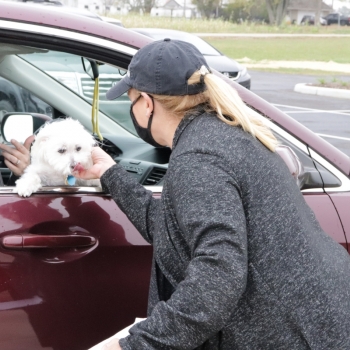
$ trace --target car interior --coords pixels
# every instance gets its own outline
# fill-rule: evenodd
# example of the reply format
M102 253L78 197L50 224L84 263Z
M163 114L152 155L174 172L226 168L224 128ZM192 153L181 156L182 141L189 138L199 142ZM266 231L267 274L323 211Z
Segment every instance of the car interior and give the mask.
M91 120L93 81L84 70L81 56L67 53L36 48L21 45L4 44L0 45L0 78L20 92L15 96L9 94L10 89L2 89L0 80L0 110L2 101L6 101L5 107L11 105L12 111L4 110L0 112L1 119L7 112L35 113L42 113L54 119L68 116L80 121L88 131L92 131ZM161 186L166 172L171 150L167 148L156 148L147 144L137 136L129 115L130 102L127 96L121 96L118 100L110 101L105 100L105 92L126 73L125 69L97 62L100 71L99 96L99 126L104 139L99 141L102 148L108 153L142 184L148 186ZM306 146L252 109L251 112L263 119L269 124L282 144L289 146L300 161L303 167L303 175L299 185L302 190L341 186L338 178L325 168L319 164L315 167L315 161L310 157ZM0 168L5 184L10 174L2 159ZM15 101L15 97L19 99L24 99L26 95L31 100L33 105L31 109L26 109L23 101Z
M0 47L0 76L35 96L36 100L40 100L42 104L48 104L49 114L53 119L68 116L80 121L87 130L92 130L91 121L91 110L92 96L83 92L82 84L90 78L83 70L80 56L67 54L63 57L57 53L56 57L59 62L52 62L54 54L46 50L30 48L6 44ZM100 104L99 123L104 139L101 143L101 147L106 151L141 183L145 185L158 185L165 173L171 149L157 149L147 144L136 136L129 115L130 102L126 95L115 101L106 101L104 96L108 88L104 87L104 80L106 80L105 68L101 73L102 83L100 89ZM72 82L68 78L62 79L62 73L70 73L70 78L76 79L79 90L72 88ZM9 171L2 162L1 169L5 183L9 175ZM110 73L109 80L110 88L113 80L117 74L119 81L121 74ZM27 112L22 110L16 110L15 104L12 112ZM50 69L46 71L39 69L41 65ZM65 62L73 59L74 63L69 65ZM79 69L74 69L79 63ZM43 112L40 108L37 112ZM51 76L55 75L56 79Z

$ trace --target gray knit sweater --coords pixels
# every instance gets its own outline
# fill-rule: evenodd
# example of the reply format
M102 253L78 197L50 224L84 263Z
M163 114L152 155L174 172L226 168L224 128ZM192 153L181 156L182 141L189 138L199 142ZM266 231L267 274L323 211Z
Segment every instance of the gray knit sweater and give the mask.
M138 184L118 165L113 166L101 178L103 188L107 190L143 236L154 248L154 259L149 300L149 318L131 328L130 335L119 342L123 350L164 349L242 349L257 350L350 349L350 258L344 249L323 232L281 158L240 128L228 126L214 115L203 113L183 119L175 134L172 153L161 199L153 199L151 193Z

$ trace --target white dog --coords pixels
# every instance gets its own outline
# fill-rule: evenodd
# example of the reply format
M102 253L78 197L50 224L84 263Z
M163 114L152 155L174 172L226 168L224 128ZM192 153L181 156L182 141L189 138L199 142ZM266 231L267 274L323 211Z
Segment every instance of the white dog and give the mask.
M43 186L59 186L71 184L75 184L70 181L74 179L77 186L100 186L100 180L85 180L75 179L72 175L72 171L86 169L92 166L91 151L96 142L92 135L77 121L69 118L63 120L47 123L39 130L31 149L31 164L26 168L24 173L16 183L17 194L26 198Z

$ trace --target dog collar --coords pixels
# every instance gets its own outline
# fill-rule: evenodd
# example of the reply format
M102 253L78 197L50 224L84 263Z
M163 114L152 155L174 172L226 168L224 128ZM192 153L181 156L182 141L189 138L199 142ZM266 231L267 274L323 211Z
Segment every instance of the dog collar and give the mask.
M74 186L76 181L76 178L74 176L70 175L69 174L65 180L65 184L67 185Z

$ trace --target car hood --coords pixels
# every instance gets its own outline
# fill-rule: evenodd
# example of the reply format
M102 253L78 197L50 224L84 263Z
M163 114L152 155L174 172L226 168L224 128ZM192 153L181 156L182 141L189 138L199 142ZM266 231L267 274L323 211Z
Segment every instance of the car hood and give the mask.
M218 56L212 56L204 55L205 58L209 66L220 72L237 72L241 70L241 68L239 64L231 59L227 57L222 55Z

